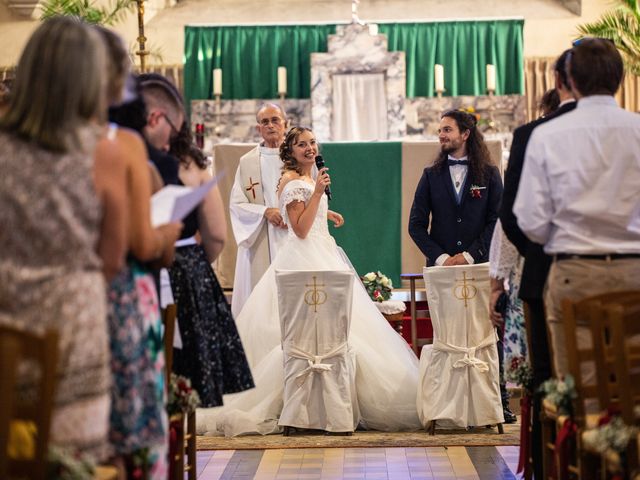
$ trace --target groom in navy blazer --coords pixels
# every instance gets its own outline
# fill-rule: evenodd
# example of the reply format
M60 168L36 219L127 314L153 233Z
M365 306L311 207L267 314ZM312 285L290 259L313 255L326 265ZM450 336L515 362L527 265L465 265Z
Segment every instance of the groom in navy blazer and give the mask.
M442 116L439 131L441 151L434 165L425 169L416 190L409 221L409 234L425 256L427 266L472 264L488 261L490 242L498 215L503 187L498 168L492 164L482 133L477 129L476 117L466 112L454 110L446 112Z
M498 168L492 164L482 133L478 130L476 117L464 111L448 111L442 115L439 129L440 153L433 166L426 168L417 187L409 219L409 234L426 257L427 266L448 266L488 262L492 235L498 217L503 187ZM515 423L516 417L508 407L509 397L503 379L500 386L505 423ZM502 377L502 342L498 341L498 347Z

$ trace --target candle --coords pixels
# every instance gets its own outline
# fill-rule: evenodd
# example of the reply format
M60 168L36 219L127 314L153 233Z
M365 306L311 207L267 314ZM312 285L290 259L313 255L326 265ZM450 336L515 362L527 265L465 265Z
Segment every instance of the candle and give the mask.
M286 67L280 66L282 67L278 67L277 71L278 85L278 93L282 95L286 94L287 92L287 72Z
M495 92L496 88L496 74L495 65L491 64L486 64L486 89L491 92Z
M435 64L434 68L435 76L435 91L440 93L444 91L444 71L443 66L439 64Z
M221 95L222 93L222 72L221 68L215 68L213 71L213 94L214 96Z

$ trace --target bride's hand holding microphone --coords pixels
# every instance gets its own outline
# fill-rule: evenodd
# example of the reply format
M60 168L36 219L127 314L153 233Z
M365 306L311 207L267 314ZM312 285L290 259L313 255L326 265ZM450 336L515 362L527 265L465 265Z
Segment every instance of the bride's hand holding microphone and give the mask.
M317 179L315 184L314 195L321 197L325 192L327 188L331 183L330 177L327 172L328 168L324 167L318 171Z

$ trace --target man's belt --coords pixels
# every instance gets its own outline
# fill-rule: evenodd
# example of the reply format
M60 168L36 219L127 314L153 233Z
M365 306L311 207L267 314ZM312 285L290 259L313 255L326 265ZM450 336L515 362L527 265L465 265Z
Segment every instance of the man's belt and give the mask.
M597 260L602 260L609 261L614 260L636 258L640 258L640 253L601 254L571 254L561 253L559 254L555 254L554 257L555 261L570 260L574 259Z

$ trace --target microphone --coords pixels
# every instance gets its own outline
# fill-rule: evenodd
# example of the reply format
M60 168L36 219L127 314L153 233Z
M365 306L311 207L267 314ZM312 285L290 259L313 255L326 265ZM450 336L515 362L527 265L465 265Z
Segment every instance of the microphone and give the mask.
M315 157L315 163L318 170L319 170L325 167L325 163L323 157L319 155ZM332 198L331 190L329 185L328 184L325 188L325 193L330 201Z

